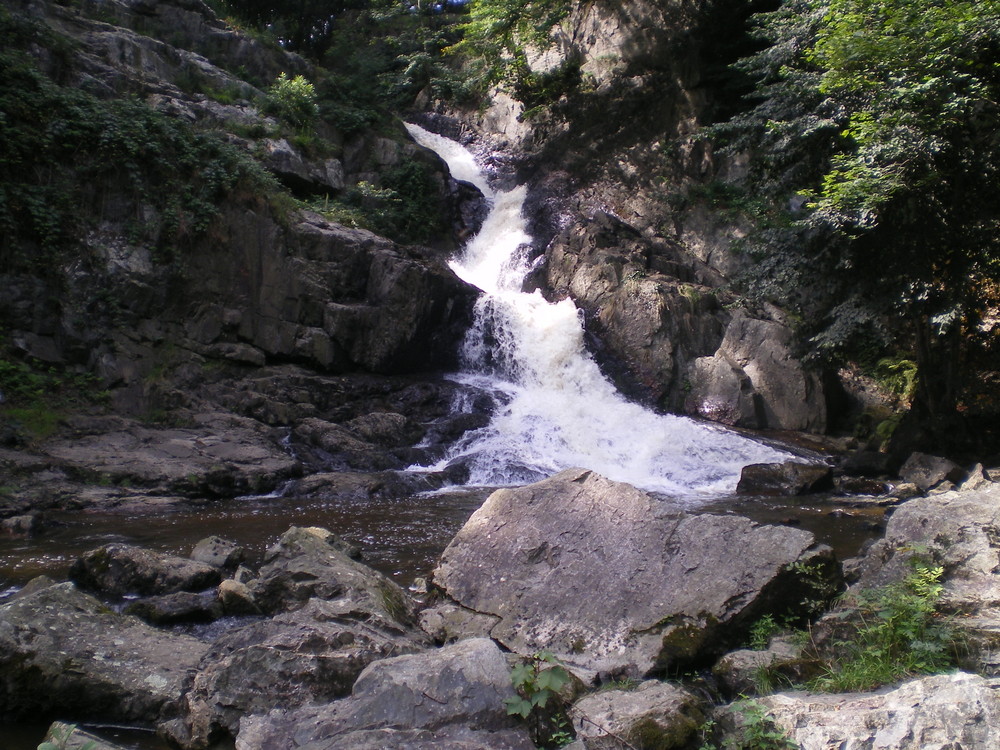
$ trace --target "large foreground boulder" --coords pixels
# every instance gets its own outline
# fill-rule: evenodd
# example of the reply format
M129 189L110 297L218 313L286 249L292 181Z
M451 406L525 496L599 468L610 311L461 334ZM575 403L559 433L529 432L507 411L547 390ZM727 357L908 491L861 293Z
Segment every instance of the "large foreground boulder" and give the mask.
M357 679L351 697L322 706L305 707L295 710L276 709L263 716L248 716L241 721L236 750L294 750L298 748L322 748L326 750L429 748L449 750L531 750L534 746L524 728L518 726L505 710L504 699L515 697L507 663L497 646L487 639L470 639L435 651L393 658L373 663Z
M782 693L758 699L779 729L784 731L796 745L804 750L827 750L831 748L891 748L895 750L955 750L959 748L994 748L998 747L997 728L1000 724L1000 680L964 673L921 678L907 682L892 690L874 693L822 695L803 693Z
M135 618L114 613L96 599L77 590L70 582L38 590L0 607L0 718L37 717L57 711L63 716L79 716L92 721L151 722L172 711L189 671L194 669L209 646L188 636L155 630Z
M370 612L355 613L349 601L326 601L314 599L296 611L249 624L218 639L204 658L182 703L182 717L160 728L175 743L184 747L203 748L224 737L236 735L241 717L252 714L264 714L276 705L288 709L312 703L322 703L347 696L362 670L375 660L417 651L430 645L425 636Z
M791 614L808 599L815 599L817 581L832 594L839 573L828 548L816 545L812 534L798 529L759 525L743 517L681 514L631 485L613 482L589 471L574 469L529 486L495 491L445 550L434 581L461 606L499 618L488 634L521 655L547 649L568 664L618 674L645 675L706 658L742 636L752 620L773 609Z

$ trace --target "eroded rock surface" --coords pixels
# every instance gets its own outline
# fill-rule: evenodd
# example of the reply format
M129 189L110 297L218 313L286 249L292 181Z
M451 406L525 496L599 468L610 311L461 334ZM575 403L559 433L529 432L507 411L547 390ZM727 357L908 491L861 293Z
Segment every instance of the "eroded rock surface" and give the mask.
M60 715L119 722L152 722L173 711L182 691L182 684L208 649L208 645L191 637L155 630L133 617L116 614L94 598L77 590L70 582L44 588L0 607L0 716L33 719L59 711Z
M121 544L110 544L89 552L78 559L71 568L70 577L80 586L112 596L119 596L127 594L169 594L183 591L197 592L216 585L223 577L218 569L208 564L176 556L159 553L143 548Z
M332 750L421 748L527 750L534 747L523 726L519 727L507 713L503 701L514 696L506 661L494 642L484 639L470 639L435 651L383 660L368 666L355 683L351 696L330 704L287 711L276 708L265 715L245 717L240 723L237 750L290 750L317 747Z
M804 750L825 750L836 747L865 748L891 748L895 750L954 750L958 748L993 748L997 746L996 728L1000 723L1000 681L960 672L911 680L891 690L874 693L821 695L804 693L782 693L759 699L778 727Z
M529 486L495 491L445 550L434 581L461 606L500 618L489 635L522 655L548 649L565 662L596 670L640 675L699 659L718 650L767 608L788 606L803 599L802 582L790 566L803 562L835 580L830 550L815 545L812 534L798 529L759 525L744 518L666 512L651 496L631 486L611 481L577 468Z

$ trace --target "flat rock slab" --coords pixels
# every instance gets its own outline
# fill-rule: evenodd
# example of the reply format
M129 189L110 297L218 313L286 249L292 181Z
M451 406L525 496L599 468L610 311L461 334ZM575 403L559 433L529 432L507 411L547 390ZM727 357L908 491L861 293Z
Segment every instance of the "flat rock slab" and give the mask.
M994 748L998 746L997 729L1000 725L1000 681L966 673L927 677L907 682L892 690L874 693L821 695L802 693L778 694L758 699L777 725L803 750L828 750L832 748L862 748L902 750L954 750L958 748Z
M165 487L182 492L196 491L227 495L270 490L282 479L296 475L300 469L298 461L283 450L266 427L252 420L233 416L212 414L199 417L202 422L197 428L153 429L128 420L80 422L77 435L70 439L58 440L46 445L46 453L75 469L103 475L116 482L128 481L137 486Z
M114 613L96 599L65 583L45 588L0 607L0 718L32 716L57 711L64 715L79 715L91 720L131 722L151 722L159 718L162 711L181 696L182 683L208 650L208 645L191 637L155 630L135 618Z
M803 530L761 525L737 516L692 515L666 510L662 502L629 485L613 482L589 471L574 469L529 486L496 491L472 517L447 548L433 578L448 595L463 607L500 618L489 634L516 653L527 654L546 649L568 664L601 671L643 675L718 652L724 642L736 638L762 613L803 600L800 573L804 568L827 571L835 567L828 548L815 546L813 535Z

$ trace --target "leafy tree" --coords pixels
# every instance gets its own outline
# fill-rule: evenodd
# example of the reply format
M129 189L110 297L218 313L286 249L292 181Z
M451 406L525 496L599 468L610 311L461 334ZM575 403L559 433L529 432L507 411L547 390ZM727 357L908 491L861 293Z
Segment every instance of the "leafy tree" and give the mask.
M1000 168L1000 140L996 129L1000 84L1000 2L992 0L785 0L777 11L760 15L760 29L769 46L740 63L758 82L752 108L713 130L733 148L753 154L752 180L772 198L771 211L750 249L760 263L750 287L799 311L815 355L834 359L899 346L913 350L920 368L913 413L925 424L951 432L959 406L963 359L998 335L987 320L997 304L1000 275L1000 193L995 188Z
M505 83L514 84L528 73L526 47L545 48L551 44L550 32L554 26L568 14L570 4L562 0L472 0L469 20L463 27L463 39L450 50L469 55L471 64L476 74L487 84Z

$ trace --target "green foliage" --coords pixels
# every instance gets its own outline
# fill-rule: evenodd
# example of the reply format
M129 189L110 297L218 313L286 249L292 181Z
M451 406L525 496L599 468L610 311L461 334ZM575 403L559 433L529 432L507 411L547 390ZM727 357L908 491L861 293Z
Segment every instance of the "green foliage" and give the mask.
M900 357L887 357L879 360L875 366L875 376L882 387L905 401L909 401L915 394L918 382L918 364L911 359Z
M463 35L461 41L451 47L450 52L467 55L471 74L482 81L483 86L502 83L515 89L520 86L529 90L538 85L531 83L531 74L528 69L526 47L545 49L551 45L551 30L568 14L569 4L558 0L473 0L469 20L462 28Z
M147 244L158 250L160 259L172 259L183 241L206 230L224 198L237 190L264 192L276 190L275 183L252 158L227 143L219 133L200 132L133 99L104 101L76 88L62 86L40 71L26 49L33 39L24 29L32 26L0 9L0 138L5 146L0 152L0 271L29 270L44 274L53 269L61 253L76 246L93 222L108 219L133 224L135 244Z
M511 670L511 680L517 695L505 700L508 714L528 721L535 741L545 747L561 747L573 740L568 731L564 711L561 706L553 708L549 702L558 703L558 693L570 680L569 674L551 653L543 651L535 654L528 660L518 664Z
M346 191L339 201L324 200L322 204L316 203L312 207L338 223L366 228L372 231L403 242L427 241L442 234L445 230L437 200L438 191L430 171L422 162L408 159L382 173L380 187L364 181Z
M751 628L749 642L750 648L756 650L763 650L767 649L772 637L782 630L773 615L769 614L758 619Z
M313 126L319 114L316 91L314 85L300 75L291 78L282 71L268 91L268 109L283 120L299 130L307 130Z
M798 744L791 740L785 732L775 727L773 720L761 704L750 700L740 700L731 707L735 719L736 731L723 736L716 742L717 735L721 734L718 723L711 720L704 723L699 730L703 741L698 750L798 750Z
M52 738L39 744L37 750L66 750L69 742L76 729L76 725L64 725L60 727L53 727L50 733ZM77 750L95 750L98 744L92 740L79 746Z
M837 658L827 666L826 673L811 684L811 688L835 692L865 690L892 682L910 675L945 671L954 665L956 648L959 641L956 627L937 610L944 586L940 583L944 568L930 564L918 555L910 559L914 570L901 581L857 595L857 622L850 636L836 643Z
M774 221L764 221L745 247L758 266L741 281L748 296L774 300L800 315L815 358L837 361L867 349L914 349L920 366L915 399L922 416L942 419L956 412L962 351L984 335L982 320L997 303L996 282L1000 275L1000 194L994 189L1000 170L1000 141L994 137L1000 99L1000 2L987 0L784 0L776 11L757 15L765 48L740 63L740 70L757 81L750 108L710 131L720 144L753 155L749 182L770 199Z

